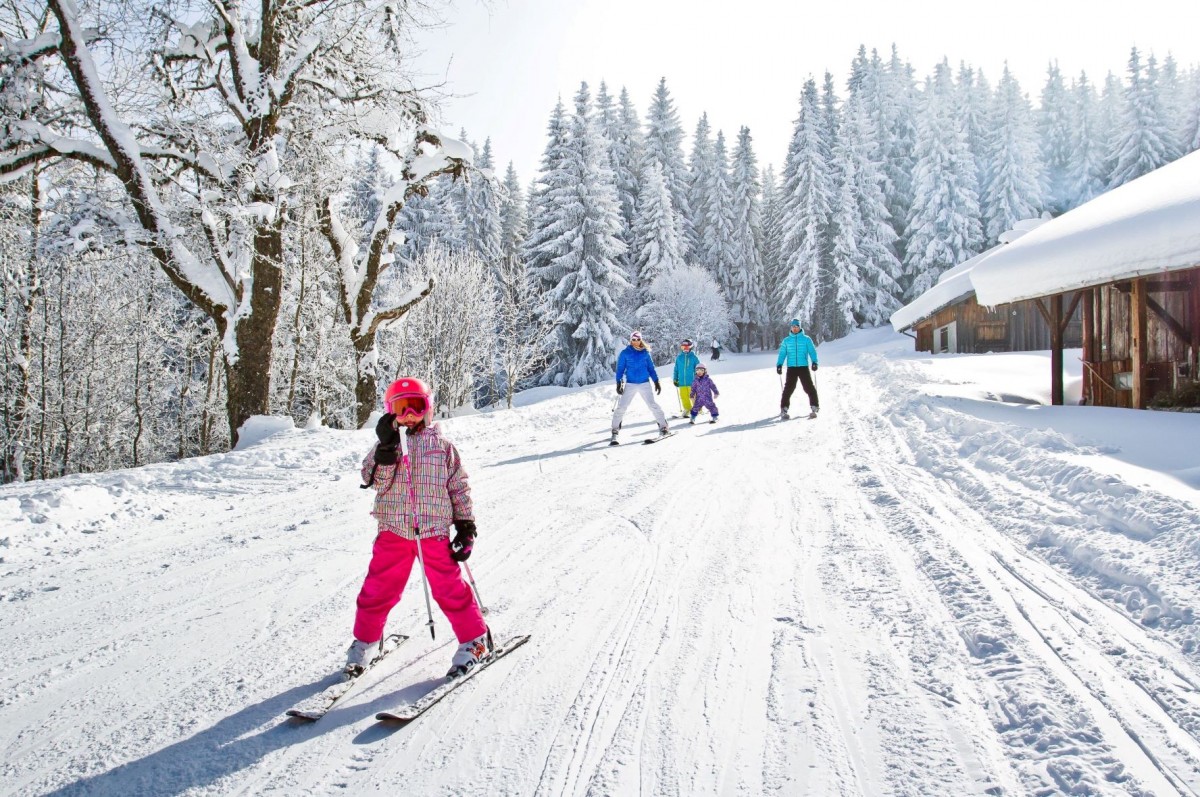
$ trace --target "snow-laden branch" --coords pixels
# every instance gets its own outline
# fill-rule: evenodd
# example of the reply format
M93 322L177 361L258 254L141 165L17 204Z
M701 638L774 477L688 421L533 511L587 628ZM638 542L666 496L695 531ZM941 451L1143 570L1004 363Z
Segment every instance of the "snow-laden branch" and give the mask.
M152 237L151 249L169 278L192 301L220 324L228 335L232 326L227 315L236 305L236 295L215 268L205 266L187 246L180 231L173 223L145 166L140 146L128 125L123 122L108 98L89 50L74 0L50 0L50 6L58 21L61 33L60 52L76 86L91 124L103 142L114 171L125 187L142 226Z
M473 153L469 145L441 134L430 128L422 127L418 131L402 166L402 178L386 192L369 234L365 252L341 222L330 198L324 199L319 210L322 231L334 254L341 276L341 300L346 319L355 337L372 336L379 324L400 317L412 306L401 305L382 314L371 310L376 283L381 272L393 259L393 250L398 241L393 231L396 218L410 197L427 193L427 182L445 173L459 178L469 167ZM426 294L419 294L412 303L419 301Z
M311 60L318 51L321 44L321 38L310 34L300 39L298 49L280 71L279 75L270 81L270 87L274 98L282 104L287 103L294 91L296 81L302 70Z
M151 145L140 145L139 149L144 158L154 160L167 159L176 161L202 174L215 182L223 184L228 181L229 176L219 162L208 153L198 153L194 155L171 148Z
M364 325L369 335L373 335L381 329L385 329L393 322L401 318L417 304L430 295L434 289L436 284L435 278L430 277L427 286L423 288L413 288L392 308L385 310L369 312L364 321Z
M214 4L225 23L225 37L229 44L229 62L231 69L234 91L246 118L267 117L271 111L271 100L262 79L259 61L252 55L242 22L238 15L228 8L223 0L214 0Z
M58 157L84 161L98 168L108 171L116 171L116 162L104 149L92 142L60 135L35 120L21 120L12 123L11 128L23 134L26 140L37 145L28 150L8 155L0 159L0 174L5 174L17 169L21 169L38 161Z
M52 54L58 50L61 44L61 37L58 33L48 32L39 35L35 38L22 40L0 37L0 63L9 64L24 61L31 61ZM100 30L93 28L82 28L85 43L90 44L100 38Z
M353 237L346 229L333 205L332 197L324 197L319 210L319 222L321 230L331 248L341 276L341 302L346 321L353 326L355 322L353 315L354 302L352 298L357 296L361 279L357 266L359 247Z

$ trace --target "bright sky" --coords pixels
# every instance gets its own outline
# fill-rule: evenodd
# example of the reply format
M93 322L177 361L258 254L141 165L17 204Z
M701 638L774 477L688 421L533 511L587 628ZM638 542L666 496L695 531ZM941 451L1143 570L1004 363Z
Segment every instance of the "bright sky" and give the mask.
M966 0L833 0L821 3L755 0L546 0L461 0L447 12L448 26L419 37L425 52L418 63L430 75L447 80L447 89L459 96L444 103L444 127L451 133L464 126L474 140L491 137L500 172L511 159L524 186L535 175L546 140L544 127L559 95L568 106L582 79L594 90L603 78L614 96L625 86L643 118L658 78L665 77L687 135L687 148L701 112L731 140L741 125L749 125L760 163L782 163L804 81L831 71L842 96L850 63L861 43L887 56L893 42L922 79L944 55L956 67L962 59L982 69L994 86L1006 61L1036 103L1052 58L1069 77L1084 69L1098 83L1109 70L1123 76L1132 45L1163 59L1170 52L1182 66L1200 63L1200 3L1193 0L1008 0L984 5Z

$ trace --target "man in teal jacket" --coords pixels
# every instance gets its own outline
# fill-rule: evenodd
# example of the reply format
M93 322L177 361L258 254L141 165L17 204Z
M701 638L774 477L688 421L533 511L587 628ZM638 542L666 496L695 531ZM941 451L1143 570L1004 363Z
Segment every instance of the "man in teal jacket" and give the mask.
M790 333L781 343L776 366L777 374L782 374L785 362L787 366L786 380L781 398L781 418L786 420L788 416L790 401L798 379L810 401L810 416L815 418L819 410L819 400L810 372L818 370L817 353L812 339L804 333L798 319L792 319L790 325Z
M692 408L691 389L695 369L699 364L699 359L693 351L693 342L689 339L685 339L680 343L681 353L676 357L673 374L673 383L677 389L680 398L681 410L681 417L688 416Z

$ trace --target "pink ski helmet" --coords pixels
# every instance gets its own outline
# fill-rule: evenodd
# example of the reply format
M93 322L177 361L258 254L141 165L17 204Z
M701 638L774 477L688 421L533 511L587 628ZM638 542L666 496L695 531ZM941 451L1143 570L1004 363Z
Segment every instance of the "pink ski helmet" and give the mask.
M431 423L433 418L433 409L432 394L428 386L420 379L413 377L402 377L392 383L385 392L384 401L385 410L396 415L402 420L419 416L427 423Z

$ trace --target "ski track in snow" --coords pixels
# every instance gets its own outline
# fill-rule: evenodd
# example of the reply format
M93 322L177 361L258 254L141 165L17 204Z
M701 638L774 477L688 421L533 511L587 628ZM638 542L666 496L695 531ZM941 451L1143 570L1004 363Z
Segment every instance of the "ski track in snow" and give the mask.
M481 536L471 563L496 634L532 633L533 639L407 728L375 724L372 716L418 695L444 673L455 642L436 609L437 640L428 637L416 573L388 626L413 638L369 674L359 690L315 725L285 721L284 710L335 681L374 533L357 471L371 433L295 432L248 449L202 460L0 488L0 515L6 525L0 581L0 642L11 655L0 680L0 795L343 794L396 787L418 794L611 795L828 795L1197 794L1200 790L1200 684L1193 607L1197 605L1200 505L1138 487L1080 464L1089 451L1054 432L987 420L967 402L921 393L921 363L870 353L822 361L820 419L780 423L765 418L778 399L772 355L720 360L722 422L690 428L660 445L606 447L611 387L574 391L524 408L447 422L471 475ZM643 407L632 407L622 434L623 444L653 433Z

